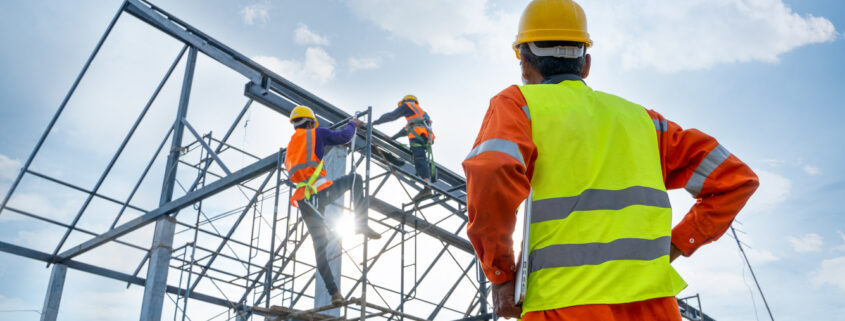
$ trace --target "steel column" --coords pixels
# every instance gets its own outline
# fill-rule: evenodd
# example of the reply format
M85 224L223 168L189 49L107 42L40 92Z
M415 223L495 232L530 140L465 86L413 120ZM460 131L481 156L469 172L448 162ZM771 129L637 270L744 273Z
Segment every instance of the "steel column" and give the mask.
M334 147L328 150L323 158L328 179L336 179L346 174L346 162L347 156L345 148ZM325 250L326 255L329 259L329 265L335 284L340 288L341 260L342 248L340 239L334 236L331 230L333 226L326 226L329 232L329 240ZM326 290L325 282L320 274L315 270L316 277L314 307L317 308L331 304L331 294ZM325 204L324 216L329 223L337 221L343 214L343 210L344 198L338 200L340 205L330 204ZM321 313L336 317L340 317L340 308L334 308Z
M175 229L175 219L171 216L163 216L156 220L155 232L151 248L150 256L140 318L141 321L157 321L161 319L163 302L167 283L167 277ZM196 47L190 47L186 63L181 95L175 122L173 138L165 170L165 174L160 201L160 206L169 203L173 198L173 194L176 178L177 168L184 130L182 119L186 117L189 100L197 57L197 51Z
M65 280L67 272L67 266L62 264L53 265L41 314L41 321L55 321L57 318Z

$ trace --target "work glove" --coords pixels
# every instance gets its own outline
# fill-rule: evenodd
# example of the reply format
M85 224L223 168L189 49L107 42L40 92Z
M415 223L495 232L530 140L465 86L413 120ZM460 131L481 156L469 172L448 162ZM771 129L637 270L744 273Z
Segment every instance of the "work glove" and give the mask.
M514 304L515 281L513 280L500 284L492 284L494 310L497 316L507 318L518 318L521 316L522 308Z

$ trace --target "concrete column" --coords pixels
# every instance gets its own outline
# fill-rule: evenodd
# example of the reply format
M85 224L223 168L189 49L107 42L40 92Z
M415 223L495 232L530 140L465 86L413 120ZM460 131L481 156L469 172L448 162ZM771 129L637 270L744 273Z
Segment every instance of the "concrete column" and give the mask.
M327 173L327 178L334 179L347 174L347 149L340 147L329 148L323 158L324 163ZM341 294L346 294L340 286L341 260L342 249L340 240L339 239L334 242L330 242L326 250L328 257L337 257L329 261L329 264L333 273L334 280L340 289ZM315 293L315 308L325 306L331 304L331 298L325 287L325 282L319 274L315 271L316 276ZM327 205L324 214L328 222L332 222L336 220L343 214L343 208L333 205ZM340 316L340 309L336 308L320 313L337 317ZM349 201L344 196L342 205Z
M55 321L57 318L65 280L67 271L67 266L62 264L54 264L51 273L41 315L41 321Z

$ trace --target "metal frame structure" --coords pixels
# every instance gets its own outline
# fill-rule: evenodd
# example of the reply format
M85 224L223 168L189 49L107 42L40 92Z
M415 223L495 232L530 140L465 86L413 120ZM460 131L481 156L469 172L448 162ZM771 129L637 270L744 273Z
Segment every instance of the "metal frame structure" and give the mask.
M112 19L0 205L0 215L21 215L65 228L65 232L52 254L1 241L0 250L54 265L42 318L52 321L57 315L67 268L82 271L144 287L141 320L160 320L167 297L175 304L173 319L185 319L189 314L188 302L194 300L220 306L228 318L244 320L257 315L273 318L313 319L331 307L306 308L314 278L314 262L298 254L308 237L295 208L283 207L290 188L282 162L285 150L260 158L227 141L254 102L285 116L298 104L312 106L322 124L343 124L352 116L260 65L149 2L138 0L126 0ZM447 318L490 319L486 282L475 261L471 244L459 234L466 222L465 182L460 176L438 165L439 181L429 186L436 192L417 203L410 199L427 184L413 175L410 150L369 126L355 137L353 154L361 155L353 170L364 176L365 207L370 208L370 221L388 236L375 252L368 248L373 242L360 241L342 251L342 257L357 263L339 273L344 282L354 284L343 291L348 300L340 318L422 319ZM37 171L31 165L109 35L125 12L185 44L93 187L89 189ZM168 80L182 60L185 66L176 118L126 200L119 200L99 190ZM200 133L186 118L197 58L201 53L247 78L244 92L247 102L222 138ZM85 200L69 224L11 206L17 189L25 175L85 193ZM135 271L118 271L82 261L78 257L109 243L145 252ZM146 210L132 202L133 198L169 139L170 142L158 209ZM98 233L78 227L79 220L89 214L89 204L100 199L121 206L108 230ZM232 188L251 196L232 210L216 214L204 213L203 201ZM401 282L379 283L367 274L370 269L397 263ZM155 228L149 247L120 239L154 222ZM239 169L229 169L220 156L225 152L243 154L256 161ZM438 264L457 273L450 286L443 285L434 274ZM428 251L437 253L430 262L421 262L412 246L424 242ZM421 294L427 282L450 290L434 294L435 300ZM197 173L190 185L180 184L175 173L188 170ZM238 226L250 228L251 242L234 239ZM469 288L474 297L456 300L452 295L458 287ZM73 232L89 235L87 240L78 244L66 243ZM192 232L193 241L174 243L175 233ZM199 235L218 239L216 247L199 244ZM210 283L219 293L202 293L199 288ZM379 258L398 254L402 257L394 263ZM215 221L234 217L234 223L215 225ZM139 215L127 220L123 215L134 210ZM197 212L192 224L183 218ZM262 238L255 234L263 231L273 236ZM371 122L372 108L363 113ZM193 162L187 160L198 153L200 160ZM391 185L391 195L386 196L385 185ZM230 268L234 265L244 267L246 272ZM395 158L407 160L398 165ZM146 267L146 278L139 276ZM237 290L222 289L223 284ZM403 193L394 193L400 185ZM177 186L184 188L181 196Z
M18 215L64 228L64 234L51 253L7 242L0 242L1 251L45 262L53 267L41 320L56 320L68 268L144 287L140 320L162 320L164 302L173 303L173 320L191 320L191 302L203 302L219 307L220 312L209 319L249 320L261 316L271 320L385 319L390 320L462 319L485 320L495 318L489 306L488 284L479 267L470 242L460 235L467 222L465 180L459 175L437 164L438 181L431 185L415 177L409 149L372 128L372 107L361 113L368 119L367 130L356 134L354 145L352 170L363 176L369 221L385 236L379 243L355 239L350 245L347 239L338 258L350 263L338 273L347 302L340 306L308 306L317 299L312 294L316 264L301 251L309 246L308 232L298 214L286 201L292 189L283 164L285 149L262 158L228 141L254 103L287 117L295 105L310 105L322 124L342 125L352 117L347 113L271 71L151 3L143 0L125 0L117 11L0 204L0 215ZM40 172L31 165L117 22L127 13L184 44L93 187L86 188ZM184 60L185 67L176 117L125 200L118 199L99 190L176 67ZM224 135L201 134L186 118L197 60L201 53L246 78L244 93L247 101ZM84 193L86 198L71 222L66 223L13 206L16 191L25 176ZM121 271L86 262L80 255L95 251L106 244L144 253L135 271ZM158 207L147 211L132 200L170 139ZM107 230L94 231L77 226L93 201L102 201L121 206ZM245 202L232 205L230 210L209 214L203 204L216 195L232 189L244 194ZM122 238L155 222L152 239L141 245ZM225 153L235 153L253 161L242 168L229 168L220 157ZM414 201L412 197L428 185L434 192L429 196ZM181 184L177 172L194 174L191 184ZM86 240L77 244L67 243L72 233L86 235ZM234 234L248 228L250 240L239 240ZM373 274L376 269L392 271L389 275ZM186 240L174 241L179 234L190 235ZM134 218L123 217L128 213L136 213ZM387 256L398 257L389 263Z

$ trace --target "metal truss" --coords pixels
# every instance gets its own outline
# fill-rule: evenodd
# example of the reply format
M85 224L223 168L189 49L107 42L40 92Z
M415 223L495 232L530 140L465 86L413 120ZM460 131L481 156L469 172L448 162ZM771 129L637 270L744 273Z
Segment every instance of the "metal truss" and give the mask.
M347 301L342 306L316 306L315 266L308 234L296 209L286 205L291 189L283 163L285 148L263 158L228 141L250 108L267 108L287 117L294 105L307 105L313 108L322 124L343 124L352 116L253 61L151 3L138 0L127 0L120 6L0 205L0 215L20 215L61 227L65 231L51 253L0 241L0 251L46 262L54 268L45 304L46 319L58 314L65 272L69 268L144 287L141 320L162 320L164 302L170 302L174 319L190 320L197 302L218 306L219 314L209 317L244 320L260 316L270 319L356 319L375 318L392 320L459 319L490 319L486 281L477 266L471 244L460 235L467 221L464 178L437 164L438 182L429 186L434 192L423 200L411 201L427 184L415 176L409 149L370 127L356 135L350 157L359 159L352 170L363 176L370 223L386 237L379 241L343 239L344 248L333 258L347 263L338 275ZM37 171L32 164L118 20L127 13L184 44L92 188L86 187ZM181 62L185 67L176 117L125 199L117 199L101 188L158 96ZM223 136L202 133L186 118L198 55L203 54L246 78L244 92L246 102ZM69 223L14 207L17 188L25 176L85 193L85 199ZM157 208L147 209L133 199L141 186L162 154L167 154L160 201ZM81 219L92 215L89 204L102 200L120 206L120 210L111 214L110 225L105 231L94 231L78 226ZM99 248L114 244L126 249L120 260L139 260L135 270L120 271L85 261L97 257ZM230 210L208 209L205 203L222 193L234 190L245 196L239 204L231 204ZM156 225L151 240L136 242L127 237L150 225ZM234 153L253 161L235 169L223 160ZM84 241L74 244L70 235L85 235ZM363 112L371 121L372 110ZM188 172L193 181L183 181ZM249 234L248 239L235 237Z
M371 128L372 108L362 111L371 124L356 135L352 144L339 152L354 159L351 170L363 176L370 224L384 236L379 241L366 241L361 238L345 238L332 260L346 263L337 272L346 302L340 306L320 306L327 294L320 294L309 235L297 210L286 202L292 190L283 163L285 148L264 157L228 141L251 107L265 108L287 117L295 105L307 105L314 110L321 124L342 125L353 116L278 75L153 4L142 0L126 0L112 19L0 204L0 215L16 215L63 228L63 235L50 253L8 242L0 242L0 251L42 261L54 266L41 319L56 320L67 268L145 288L140 320L159 320L165 317L163 306L171 307L173 320L211 319L326 320L370 319L397 320L422 320L443 319L488 320L495 317L489 307L488 283L480 269L470 242L461 234L467 224L465 179L437 163L438 182L430 185L415 176L410 149ZM118 20L128 14L184 44L92 188L85 187L36 170L32 164ZM176 117L163 137L125 199L115 198L101 188L139 126L180 62L185 65ZM187 113L198 55L204 55L245 78L244 95L246 102L222 136L199 132L200 124L188 122ZM81 192L86 197L69 223L16 207L15 195L24 177ZM167 153L159 204L154 208L145 208L135 198L155 163ZM106 246L121 248L120 256L109 259L138 261L135 269L122 271L92 262L104 255L98 250ZM112 223L105 230L97 231L78 226L83 217L107 215ZM228 202L228 210L208 205L219 195L231 192L241 196L241 201ZM106 202L120 207L115 213L91 213L91 202ZM138 231L154 224L153 235L138 241ZM244 166L232 167L226 155L249 160ZM413 200L426 185L434 191L430 196ZM332 204L341 212L350 209L342 204ZM71 235L82 236L83 241L75 243Z

